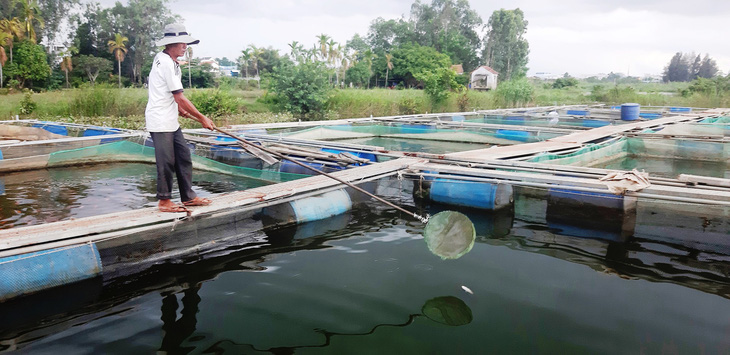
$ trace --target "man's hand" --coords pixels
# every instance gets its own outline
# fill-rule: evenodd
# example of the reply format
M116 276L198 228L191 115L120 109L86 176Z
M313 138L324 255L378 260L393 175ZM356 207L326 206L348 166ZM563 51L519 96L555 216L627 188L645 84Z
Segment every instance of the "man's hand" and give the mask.
M215 130L216 127L213 121L206 116L203 116L203 118L199 120L203 127L210 130Z

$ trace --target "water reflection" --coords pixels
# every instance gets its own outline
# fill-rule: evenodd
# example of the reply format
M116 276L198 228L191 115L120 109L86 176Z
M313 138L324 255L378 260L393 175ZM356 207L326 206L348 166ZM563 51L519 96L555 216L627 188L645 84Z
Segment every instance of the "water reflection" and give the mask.
M172 293L163 294L161 313L161 319L163 323L162 329L165 333L158 353L186 354L194 350L194 347L183 347L182 343L195 332L197 322L196 315L199 310L198 306L201 300L197 292L201 289L199 283L189 287L183 291L181 317L177 318L178 301L176 295Z
M251 344L238 343L232 340L222 340L203 350L203 353L221 354L228 353L243 353L247 354L256 353L287 354L295 354L298 349L315 348L324 348L331 345L334 337L360 337L373 335L381 328L398 328L407 327L415 323L418 318L423 317L435 323L456 327L466 325L473 321L472 309L462 300L454 296L440 296L428 300L421 308L421 313L410 314L404 323L384 323L375 325L369 331L353 333L328 331L324 329L316 329L315 331L324 337L321 343L316 344L298 345L281 347L259 348Z

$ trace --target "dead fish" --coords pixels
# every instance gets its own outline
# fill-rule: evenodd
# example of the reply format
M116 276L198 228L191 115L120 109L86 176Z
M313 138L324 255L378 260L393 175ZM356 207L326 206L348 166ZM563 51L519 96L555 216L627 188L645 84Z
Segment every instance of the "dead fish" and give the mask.
M463 290L469 294L473 295L474 294L472 290L467 287L462 285L461 287Z

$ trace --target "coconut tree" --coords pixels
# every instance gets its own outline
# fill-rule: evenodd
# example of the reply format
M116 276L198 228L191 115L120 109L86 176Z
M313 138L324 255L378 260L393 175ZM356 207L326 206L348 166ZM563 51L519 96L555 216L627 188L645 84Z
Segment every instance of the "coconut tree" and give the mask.
M42 29L44 26L44 21L40 17L41 11L39 6L37 0L20 0L19 2L22 7L22 11L24 18L24 27L25 33L30 40L34 43L37 41L34 23L37 23Z
M253 65L253 67L256 72L257 83L259 90L260 88L260 80L258 66L258 61L260 57L263 53L263 48L257 48L255 45L251 44L249 45L250 53L250 58Z
M122 35L119 33L115 33L115 38L108 41L109 52L114 54L115 58L118 63L118 69L119 89L122 86L121 81L121 75L122 77L121 68L121 62L124 61L127 50L125 42L129 41L127 37Z
M68 89L70 86L68 76L69 71L73 70L72 57L73 55L78 53L78 48L72 46L63 52L61 64L60 68L65 72L66 86Z
M245 78L248 78L248 68L249 62L251 59L251 50L250 48L246 48L241 51L242 54L239 58L239 63L243 66L245 73Z
M2 69L8 59L6 53L4 46L8 37L10 37L9 33L4 32L0 32L0 88L3 87L3 74Z
M193 56L193 48L190 46L188 46L185 53L185 57L187 61L188 65L188 72L189 88L192 88L191 75L191 64Z
M16 17L10 19L4 19L0 20L0 32L9 34L9 36L5 38L4 42L9 50L10 54L10 62L13 63L13 48L14 38L17 38L19 40L24 38L23 26L18 18Z
M389 70L392 70L393 68L392 58L393 58L391 54L385 54L386 64L386 73L385 86L388 87L388 82Z
M322 59L325 60L327 56L327 43L330 38L329 36L325 34L320 34L322 35L317 36L319 43L319 48L320 54Z
M369 78L372 77L373 72L372 71L372 66L373 62L377 57L377 56L371 49L367 49L363 54L363 59L368 66ZM368 89L369 87L370 79L369 81L368 79Z

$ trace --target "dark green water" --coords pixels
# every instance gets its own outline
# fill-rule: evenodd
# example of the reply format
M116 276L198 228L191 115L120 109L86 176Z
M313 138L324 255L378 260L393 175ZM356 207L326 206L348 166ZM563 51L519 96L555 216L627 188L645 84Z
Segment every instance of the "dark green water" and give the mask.
M515 219L511 214L469 213L477 226L478 240L471 252L459 259L443 261L429 252L421 236L422 226L378 205L361 205L348 214L286 230L259 232L259 242L248 249L189 264L165 265L104 287L83 284L0 305L0 349L14 349L33 354L152 353L159 351L175 353L287 354L294 353L480 354L487 353L727 353L730 349L730 257L639 239L616 243L561 235L548 227ZM154 183L138 184L154 175L154 166L125 165L118 170L103 167L63 169L43 177L51 187L69 177L96 179L108 173L115 189L103 194L113 200L125 200L130 191L137 191L131 201L114 205L120 210L136 203L151 203ZM410 196L402 193L398 181L378 190L399 204L410 204ZM209 193L235 189L247 183L233 179L214 186L198 182L199 189ZM93 186L83 190L88 196Z

